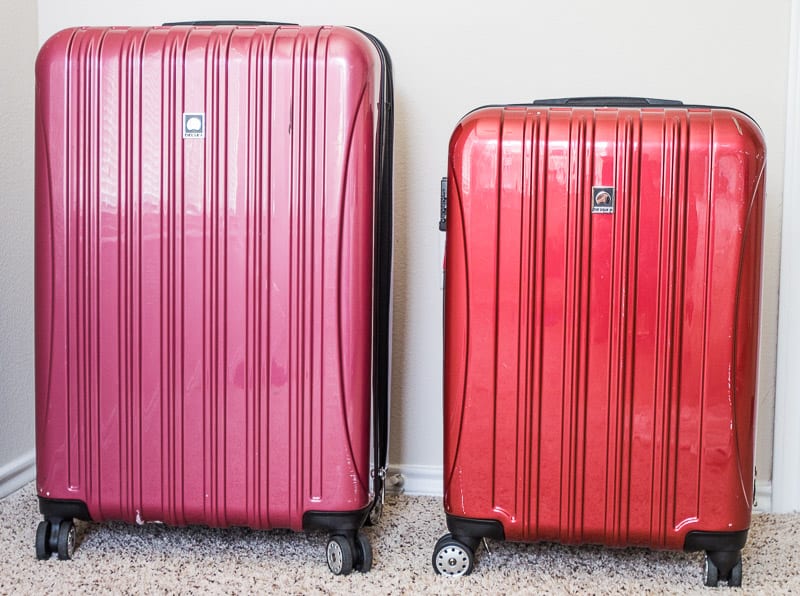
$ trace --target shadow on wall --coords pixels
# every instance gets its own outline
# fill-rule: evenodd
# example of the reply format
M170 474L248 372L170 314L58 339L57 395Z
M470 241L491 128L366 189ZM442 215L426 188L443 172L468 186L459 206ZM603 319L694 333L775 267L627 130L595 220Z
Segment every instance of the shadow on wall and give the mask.
M394 234L393 263L391 358L391 388L389 464L401 463L401 439L409 431L405 407L409 400L404 393L404 379L408 378L408 362L409 338L408 333L410 278L408 266L408 247L410 243L408 181L409 144L406 133L408 117L407 103L402 93L395 86L394 105L394 188L393 219Z

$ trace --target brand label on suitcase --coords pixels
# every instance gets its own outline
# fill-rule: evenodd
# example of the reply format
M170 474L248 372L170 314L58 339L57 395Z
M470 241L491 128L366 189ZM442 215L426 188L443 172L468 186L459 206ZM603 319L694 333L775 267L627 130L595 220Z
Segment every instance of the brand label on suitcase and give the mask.
M615 207L615 190L613 187L599 186L592 187L592 213L609 214L614 213Z
M205 113L183 113L183 138L204 138L205 134Z

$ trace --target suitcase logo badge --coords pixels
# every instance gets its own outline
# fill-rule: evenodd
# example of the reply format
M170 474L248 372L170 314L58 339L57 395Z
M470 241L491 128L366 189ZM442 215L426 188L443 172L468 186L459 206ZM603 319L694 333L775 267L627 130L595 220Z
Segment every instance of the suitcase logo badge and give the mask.
M605 214L614 213L615 209L615 191L614 187L596 186L592 188L592 213L601 213Z
M183 113L183 138L204 138L205 134L205 117L204 113Z

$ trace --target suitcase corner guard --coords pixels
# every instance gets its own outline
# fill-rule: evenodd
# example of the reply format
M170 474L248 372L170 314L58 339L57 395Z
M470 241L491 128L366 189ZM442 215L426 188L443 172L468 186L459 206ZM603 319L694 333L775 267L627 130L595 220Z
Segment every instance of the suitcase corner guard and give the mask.
M83 501L77 500L63 500L38 497L39 503L39 512L47 519L68 519L73 518L85 521L92 521L87 505Z
M746 542L749 529L739 531L727 532L697 531L692 531L687 534L684 544L684 551L738 551L742 549Z
M344 531L357 530L363 526L373 506L371 502L367 507L353 511L307 511L303 514L302 523L303 530L326 530L335 532Z
M479 539L486 538L490 538L500 540L505 540L505 535L503 526L500 521L488 519L477 519L460 517L449 514L446 514L446 518L448 530L455 536L459 536Z

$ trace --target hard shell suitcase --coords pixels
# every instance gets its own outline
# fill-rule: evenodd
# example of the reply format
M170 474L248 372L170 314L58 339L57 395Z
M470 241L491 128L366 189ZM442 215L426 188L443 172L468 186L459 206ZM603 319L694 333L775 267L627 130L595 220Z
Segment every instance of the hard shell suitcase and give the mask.
M75 28L60 32L44 44L36 65L36 359L37 489L43 520L36 535L37 556L70 558L74 544L73 518L100 521L329 530L328 561L334 574L371 567L370 542L357 531L381 504L386 455L391 247L392 84L389 55L375 37L346 27L303 27L273 23L195 22L156 27Z
M754 486L754 423L764 192L765 145L759 129L749 117L735 110L642 99L591 98L480 108L461 119L451 139L442 222L447 229L444 346L444 503L449 531L436 545L432 564L438 573L460 575L471 572L475 548L482 537L521 541L547 541L707 551L706 584L741 584L741 552L749 528Z

